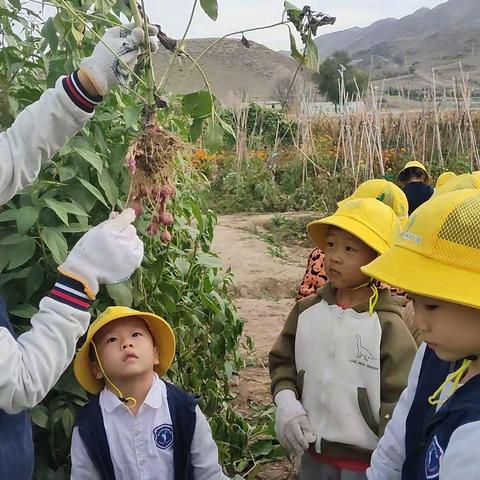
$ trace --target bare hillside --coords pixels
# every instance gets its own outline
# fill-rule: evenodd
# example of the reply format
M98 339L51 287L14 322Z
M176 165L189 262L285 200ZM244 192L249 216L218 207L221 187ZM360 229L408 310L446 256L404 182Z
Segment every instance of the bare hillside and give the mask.
M213 92L224 105L229 105L233 104L236 92L246 92L250 101L258 101L277 100L278 95L277 91L286 80L292 78L297 67L297 63L292 59L255 42L250 42L250 48L246 48L239 40L231 39L225 39L209 51L200 61L200 65L209 81ZM176 66L167 86L168 90L180 93L187 93L204 88L204 82L198 70L192 67L192 62L187 58L183 58ZM213 43L216 39L193 39L186 42L186 50L193 58L197 58L203 50ZM154 61L156 78L161 79L171 57L171 53L162 48L155 55ZM307 75L300 75L300 81L308 83L306 89L314 86Z

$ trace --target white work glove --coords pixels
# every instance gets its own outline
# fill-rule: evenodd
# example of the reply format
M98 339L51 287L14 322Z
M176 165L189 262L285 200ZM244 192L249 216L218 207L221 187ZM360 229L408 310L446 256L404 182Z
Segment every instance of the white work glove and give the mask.
M295 393L291 390L283 390L275 395L274 401L277 406L275 426L275 431L280 442L288 451L298 456L302 455L309 448L309 444L316 441L316 437L308 421L306 413L302 405L296 398Z
M88 231L73 248L63 264L58 269L62 274L80 281L85 287L85 291L91 299L95 298L100 284L113 284L121 282L129 278L134 271L140 266L143 256L143 244L137 235L135 227L131 224L135 219L135 213L133 209L129 208L114 216Z
M96 45L91 56L83 59L80 65L80 69L84 72L95 87L99 95L104 96L111 87L117 84L125 85L128 81L129 71L126 67L125 63L132 71L135 66L140 52L140 48L144 43L145 38L143 29L134 26L134 24L130 24L121 27L119 26L108 29L102 38L102 41ZM153 53L158 47L158 42L156 37L158 30L155 26L149 25L148 30L150 44L149 47Z

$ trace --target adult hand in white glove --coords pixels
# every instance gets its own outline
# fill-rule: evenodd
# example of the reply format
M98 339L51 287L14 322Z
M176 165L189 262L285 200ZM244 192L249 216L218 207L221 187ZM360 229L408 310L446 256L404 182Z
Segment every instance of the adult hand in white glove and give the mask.
M85 287L86 294L92 299L97 295L100 284L112 284L121 282L129 278L132 273L140 266L143 256L143 244L137 235L136 228L131 224L135 219L135 213L133 209L129 208L93 228L84 235L73 248L63 264L58 269L62 274L80 281Z
M300 456L309 448L309 444L315 442L316 438L308 421L306 413L302 405L296 398L295 393L291 390L282 390L275 396L274 401L277 406L275 426L275 431L280 442L287 450L295 455Z
M79 74L85 74L88 79L93 85L99 95L105 95L111 87L117 84L125 85L128 81L129 71L135 67L141 47L145 42L144 29L133 26L135 24L129 24L121 27L119 26L108 29L102 38L101 42L97 44L91 56L83 59L80 65L80 70ZM158 47L158 42L156 36L159 30L154 26L148 25L149 47L153 53Z

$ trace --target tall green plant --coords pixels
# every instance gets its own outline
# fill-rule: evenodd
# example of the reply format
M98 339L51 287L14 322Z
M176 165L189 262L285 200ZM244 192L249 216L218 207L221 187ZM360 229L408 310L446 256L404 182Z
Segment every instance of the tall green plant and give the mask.
M147 217L140 217L136 225L145 240L145 259L141 268L128 283L109 287L101 292L93 308L94 316L110 304L131 305L139 309L153 311L165 317L174 327L177 338L177 357L169 376L184 388L203 397L202 405L207 414L213 418L212 427L224 462L231 471L244 457L253 430L227 403L231 398L229 379L243 365L238 350L242 327L227 292L232 276L222 270L220 260L209 252L216 218L199 189L203 179L189 169L187 159L178 154L175 165L178 192L173 207L175 218L172 243L168 245L146 235ZM139 85L134 91L116 90L110 94L84 129L64 146L49 165L43 169L37 182L23 191L0 210L0 290L8 300L8 309L19 331L27 329L40 299L54 283L57 266L84 231L106 218L112 210L123 208L130 179L123 160L128 144L136 134L143 105L144 86ZM73 70L83 56L88 55L105 28L118 23L119 13L131 14L124 2L79 0L66 3L59 0L55 16L45 21L15 0L5 3L0 0L0 32L3 47L0 51L0 127L6 129L21 109L34 101L62 74ZM86 395L74 381L71 371L67 371L43 403L33 410L37 459L36 479L68 478L70 437L76 410L86 401ZM159 114L160 123L183 134L188 132L190 118L180 102L174 102L180 108ZM201 2L212 13L213 0Z

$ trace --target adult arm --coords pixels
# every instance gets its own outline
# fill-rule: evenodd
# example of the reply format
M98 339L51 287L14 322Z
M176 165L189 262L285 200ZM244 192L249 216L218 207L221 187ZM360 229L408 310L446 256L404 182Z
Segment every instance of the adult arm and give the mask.
M6 328L0 328L0 408L10 413L17 413L21 410L31 408L40 402L55 384L62 373L72 361L75 351L76 342L88 327L90 316L88 309L91 302L85 294L81 283L61 276L51 293L41 300L39 311L31 319L32 329L15 339Z
M42 400L46 393L51 389L73 358L77 341L87 328L90 318L88 310L97 293L100 284L109 284L121 282L130 276L141 263L143 256L143 245L136 233L136 229L130 224L136 219L133 209L127 209L121 214L104 222L87 232L74 247L61 267L63 273L48 296L41 300L38 313L31 318L32 329L15 339L6 328L0 328L0 408L10 413L16 413L23 409L32 407Z
M38 175L42 164L48 161L68 140L72 136L77 133L92 115L95 105L100 102L101 97L92 97L79 83L77 73L61 78L56 82L55 88L49 89L42 95L38 101L27 107L18 115L12 126L0 135L0 204L4 204L20 190L34 181Z

